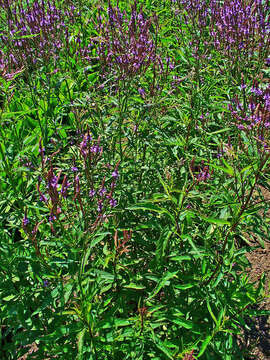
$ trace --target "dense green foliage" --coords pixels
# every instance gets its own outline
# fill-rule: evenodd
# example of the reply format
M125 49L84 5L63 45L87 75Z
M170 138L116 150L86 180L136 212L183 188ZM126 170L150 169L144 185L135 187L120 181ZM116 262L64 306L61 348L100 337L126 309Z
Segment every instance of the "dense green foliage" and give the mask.
M223 360L247 359L247 349L238 348L237 340L249 317L263 315L255 306L265 297L264 277L255 285L250 282L245 271L249 264L244 254L251 249L250 239L254 238L261 247L269 236L269 220L265 216L269 208L261 189L269 189L270 128L269 47L269 1L228 1L225 5L215 1L118 1L29 1L0 0L0 119L1 123L0 164L0 261L1 359L17 359L28 351L28 345L36 343L38 350L27 358L85 359L89 360L132 359L140 360L191 359Z

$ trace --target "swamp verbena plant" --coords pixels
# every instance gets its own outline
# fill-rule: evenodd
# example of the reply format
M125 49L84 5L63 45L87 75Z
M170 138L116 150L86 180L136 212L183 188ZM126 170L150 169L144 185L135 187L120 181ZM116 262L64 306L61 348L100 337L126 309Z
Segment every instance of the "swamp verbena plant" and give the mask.
M257 0L252 0L218 1L214 0L206 1L200 1L178 0L179 9L176 13L184 23L188 26L192 36L190 43L193 49L194 58L199 57L202 62L210 56L215 49L226 58L225 68L233 73L239 83L240 76L251 68L255 68L255 72L258 71L269 55L270 38L269 13L269 1Z
M71 42L72 28L80 18L80 12L72 5L67 4L60 9L55 1L36 0L31 2L27 1L14 2L4 1L2 3L4 19L8 26L1 30L1 35L0 40L3 46L4 52L1 52L2 63L2 67L8 67L9 72L19 68L26 68L26 70L31 71L43 65L47 65L51 60L56 68L60 60L61 62L60 52L66 51L70 57L75 56L81 59L87 58L91 49L91 43L87 48L83 46L80 39L80 35L73 35L74 40Z
M158 66L162 63L161 59L157 54L157 45L154 41L153 25L157 28L157 16L153 19L146 17L142 10L138 11L138 6L136 1L132 6L130 20L127 16L126 12L121 12L119 7L113 8L109 3L108 10L108 20L103 18L99 9L97 30L99 31L101 37L98 49L98 54L101 62L105 68L117 68L121 78L132 77L146 71L150 65ZM153 30L150 30L151 26Z
M83 218L79 220L83 231L94 233L97 229L107 218L107 214L108 210L117 206L117 201L114 197L114 192L119 174L118 170L119 166L119 161L114 168L109 164L102 163L102 154L103 150L100 144L100 138L94 141L88 130L81 138L82 142L73 145L77 147L77 153L74 148L74 157L73 164L69 170L69 175L63 173L61 169L56 170L52 163L53 159L58 155L59 150L48 157L45 156L45 150L42 146L41 139L39 145L39 151L41 159L41 173L38 177L37 182L37 190L39 194L39 199L47 207L48 212L43 219L30 228L30 221L27 215L27 209L23 221L23 227L25 231L30 237L31 241L36 242L36 236L38 229L43 222L47 222L50 226L52 234L56 232L55 226L62 230L70 228L70 225L78 220L78 214L80 211ZM77 214L74 219L74 210L76 210ZM77 154L77 161L74 160Z
M14 2L6 0L1 2L1 13L8 22L1 22L1 41L5 44L1 60L6 96L1 103L1 124L0 167L5 193L1 194L0 297L2 345L0 351L2 358L13 359L24 355L31 344L35 344L35 357L55 357L61 359L145 359L149 360L178 359L244 359L246 349L240 349L237 340L246 324L246 318L266 314L255 307L264 296L264 276L256 285L251 283L246 271L248 264L245 255L248 236L259 237L261 245L270 233L263 216L269 208L260 190L269 188L269 86L253 79L259 71L267 73L263 60L269 56L268 2L165 1L160 3L134 1L131 8L121 1L101 2L101 8L89 2L76 4L78 11L59 1ZM48 80L49 87L29 90L20 79L22 68L33 69L52 60L53 66L41 68L44 73L32 72L32 83ZM71 124L62 122L53 103L56 99L66 105L66 116L76 119ZM238 87L231 80L230 67L239 51ZM221 56L227 60L222 87L215 77L221 68ZM51 71L62 62L75 65L77 71L67 67L65 73ZM82 62L71 62L74 52L89 65L82 71ZM82 85L75 75L84 72L86 81ZM135 125L133 131L126 131L131 120ZM249 76L245 77L244 64L248 67ZM199 79L203 69L206 82ZM193 76L195 59L197 76ZM191 101L190 93L199 101ZM172 2L178 12L172 12ZM40 112L39 101L44 109Z
M151 69L152 76L147 80L151 83L148 86L152 96L161 89L164 80L166 81L168 74L173 68L173 63L168 56L164 61L159 52L158 36L159 26L157 14L148 15L143 12L143 8L135 1L131 7L131 13L128 15L126 11L121 11L119 6L113 7L109 1L107 15L103 14L102 9L99 8L98 12L96 30L100 37L96 39L97 45L97 52L104 79L112 72L116 80L129 81L136 77L140 77L146 73ZM145 90L141 88L137 88L141 96L145 96Z

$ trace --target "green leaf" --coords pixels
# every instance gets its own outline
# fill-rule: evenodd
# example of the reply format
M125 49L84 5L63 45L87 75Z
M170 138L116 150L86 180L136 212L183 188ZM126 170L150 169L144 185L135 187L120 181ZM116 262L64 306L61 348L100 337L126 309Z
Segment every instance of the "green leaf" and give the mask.
M203 255L196 246L193 241L191 236L189 235L183 235L180 237L184 240L188 240L188 242L189 242L191 246L199 257L202 258Z
M13 39L16 40L25 39L29 39L34 38L40 35L40 31L39 33L27 35L19 36L14 36ZM16 34L20 33L18 32L16 33L14 34Z
M219 219L215 218L207 217L201 215L200 218L201 218L207 222L222 226L225 225L230 225L232 224L228 221L223 219Z
M68 284L65 286L64 299L64 300L65 305L68 301L72 292L73 286L72 284Z
M168 197L170 197L170 193L169 188L162 178L162 177L158 172L158 176L161 183Z
M175 256L171 257L171 260L175 261L180 262L188 260L192 260L192 257L189 255L184 255L180 256Z
M114 281L114 277L115 278L113 274L100 270L97 270L95 271L97 275L101 277L103 279L107 280L111 282L112 281Z
M84 340L85 336L86 328L85 328L81 330L77 336L78 340L77 346L78 348L78 352L77 359L79 360L83 360L83 350Z
M139 285L132 283L129 284L122 287L129 289L141 290L145 289L145 286Z
M233 176L234 172L233 168L231 167L229 167L229 168L216 165L211 163L211 166L216 169L219 170L220 170L230 175L231 176Z
M195 284L184 284L180 285L175 285L174 287L181 290L185 290L191 288L195 286Z
M172 273L171 272L167 272L164 277L160 280L156 287L149 296L147 300L149 300L156 296L161 289L161 288L165 286L166 282L168 281L177 275L178 271Z
M171 353L169 349L166 346L157 336L152 333L154 341L154 343L157 347L159 349L166 355L166 357L172 360L174 360L174 358Z
M129 210L144 210L156 212L160 214L164 214L168 215L174 222L174 218L167 209L159 207L159 206L152 204L148 202L142 202L144 203L139 203L127 208Z
M230 128L223 128L223 129L215 131L210 133L206 133L206 134L211 136L214 135L229 131L232 129Z
M226 311L226 304L225 307L221 309L221 310L219 314L217 322L218 320L218 326L220 327L225 315Z
M115 326L118 327L127 326L131 325L132 321L131 321L127 319L119 319L115 318L113 321Z
M1 117L3 119L8 119L19 116L22 116L36 111L38 109L29 109L29 110L13 112L7 112L2 114Z
M211 308L208 297L206 300L208 310L210 314L216 325L217 326L218 326L218 322Z
M248 312L249 315L252 316L270 316L270 310L261 310L249 309Z
M90 247L91 249L99 243L108 235L110 235L110 232L106 232L102 233L96 234L94 238L91 242Z
M77 313L75 311L71 310L66 310L68 311L63 311L62 313L62 311L58 313L55 313L55 314L60 316L65 315L76 315Z
M162 260L165 255L166 250L170 237L173 232L169 230L168 231L168 227L165 227L163 231L161 233L159 238L157 242L156 249L156 260L158 263Z
M204 353L208 345L212 339L212 335L208 335L204 341L203 341L200 352L199 353L197 356L198 358L202 356Z
M10 301L16 298L16 295L10 295L8 296L3 298L4 301Z
M176 318L178 319L173 319L172 322L178 325L187 329L192 329L193 327L193 322L189 320L187 320L183 318Z
M45 337L40 338L40 341L45 342L52 342L57 341L57 340L73 333L78 333L76 332L81 331L82 325L82 323L81 322L77 322L75 323L71 323L67 325L60 326L53 332L49 334L44 336Z

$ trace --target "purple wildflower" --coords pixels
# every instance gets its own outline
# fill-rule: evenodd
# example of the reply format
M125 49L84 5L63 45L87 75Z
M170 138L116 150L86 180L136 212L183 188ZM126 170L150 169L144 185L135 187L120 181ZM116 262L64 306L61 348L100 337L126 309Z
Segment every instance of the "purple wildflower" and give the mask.
M208 179L210 178L209 166L208 168L208 166L204 166L203 168L196 177L198 182L204 182Z
M111 198L109 202L111 207L116 207L117 205L117 200L113 198Z
M97 53L104 69L107 66L114 70L118 70L120 78L131 77L146 71L149 66L153 65L160 70L160 65L158 59L156 46L151 33L151 24L158 20L156 16L152 19L145 16L142 11L137 9L137 1L135 0L132 6L130 19L128 19L126 13L121 13L118 8L109 7L108 20L103 21L103 17L99 16L99 23L97 28L103 41L99 42ZM123 26L124 22L127 26Z
M112 174L112 177L116 179L119 177L119 173L118 170L115 169Z
M96 190L92 189L89 191L89 197L93 198L94 197L96 192L94 191Z
M145 90L143 88L139 88L138 90L139 94L143 97L145 97Z
M40 200L41 202L45 202L45 204L48 200L44 194L40 193Z
M66 198L67 196L67 190L69 186L70 188L71 182L70 184L67 180L67 176L65 174L63 181L61 189L61 191L60 191L62 196L64 197L62 198Z
M75 195L76 197L79 193L80 195L80 187L79 176L77 175L76 174L74 186Z
M242 91L243 90L246 89L247 85L242 82L240 87Z
M97 145L93 145L90 149L91 152L95 154L97 154L101 152L102 150L102 148Z
M100 202L99 200L98 205L97 211L100 213L102 211L103 207L103 205L101 201Z
M105 187L102 187L99 192L100 197L101 196L105 196L104 195L106 192L107 191Z
M29 219L25 216L27 215L24 215L23 222L23 227L26 227L29 223L30 222Z
M48 221L50 222L54 222L56 220L56 216L52 214L48 216Z
M74 22L77 15L75 11L63 11L55 7L51 1L46 2L48 6L45 7L44 0L36 0L31 3L27 0L25 6L22 6L20 2L15 2L12 10L13 16L9 16L10 9L9 5L9 1L4 1L7 5L3 5L3 1L0 2L8 16L9 34L6 33L0 38L8 50L5 57L12 69L15 66L36 65L40 60L47 62L52 56L56 61L59 51L64 47L69 47L67 40L70 37L65 22L67 17L69 22ZM58 71L58 69L54 69L54 73Z

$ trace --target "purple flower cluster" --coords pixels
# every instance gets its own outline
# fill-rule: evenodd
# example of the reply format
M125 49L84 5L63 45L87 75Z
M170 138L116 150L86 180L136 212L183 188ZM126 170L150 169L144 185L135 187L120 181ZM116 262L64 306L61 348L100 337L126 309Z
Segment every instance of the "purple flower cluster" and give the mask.
M23 228L26 228L30 221L27 217L27 215L25 214L22 222L23 226Z
M197 0L179 0L178 3L179 6L182 11L181 12L183 14L183 18L186 25L187 25L191 23L194 25L196 21L197 23L199 28L203 28L206 27L207 23L208 16L210 12L210 8L208 3L207 1ZM177 11L176 15L178 15L181 13Z
M213 172L213 169L210 173L210 169L208 165L205 165L204 161L200 162L202 163L198 165L195 165L195 157L191 160L190 169L191 169L194 182L195 183L205 182L210 179L211 176Z
M184 360L195 360L194 356L193 358L194 351L193 349L190 353L186 353L183 359Z
M95 190L94 188L90 189L89 194L90 199L93 200L97 197L97 203L98 203L97 207L98 213L101 213L106 203L109 203L110 207L113 208L117 206L117 201L113 196L117 180L119 176L118 167L119 167L119 163L117 163L117 164L111 175L111 177L110 190L109 190L105 187L105 183L106 177L104 177L99 189Z
M209 170L209 166L205 166L200 170L199 174L196 175L197 181L198 182L205 182L209 179L210 179L211 174Z
M13 79L15 76L19 74L24 70L23 66L20 67L13 64L12 69L11 66L9 64L8 58L4 53L4 52L0 50L0 76L5 79L9 81Z
M238 129L246 132L250 136L256 139L259 144L263 145L264 149L269 149L270 121L270 84L265 88L260 88L257 82L255 81L250 91L251 95L249 96L245 105L239 101L237 97L233 99L232 103L228 107Z
M75 21L77 14L73 5L69 10L61 10L57 8L54 0L48 1L40 0L36 0L31 4L27 1L27 6L23 7L19 1L12 4L6 0L3 4L3 8L6 13L8 30L0 35L0 39L5 47L5 54L1 53L0 70L8 65L11 70L17 69L27 64L33 66L40 61L47 62L49 58L58 59L60 49L68 42L69 33L66 25L67 19L69 23Z
M50 214L48 218L49 222L52 222L56 220L61 212L62 212L61 207L61 203L62 199L67 199L67 191L71 184L67 181L67 177L65 174L61 186L60 182L60 178L62 174L61 170L56 177L52 164L45 177L46 189L47 196L40 190L41 178L38 179L37 189L39 193L40 197L40 201L41 201L48 205L50 209Z
M34 170L35 168L34 164L27 158L20 158L20 164L24 167L30 170Z
M195 62L195 67L197 74L197 81L200 82L204 80L198 76L198 70L208 66L207 64L212 57L211 52L213 49L209 32L209 27L211 15L211 4L212 0L205 1L197 0L178 0L177 2L179 7L175 12L175 16L178 21L179 31L179 35L177 38L180 45L185 44L185 51L187 52L187 56L190 57L190 61ZM177 87L180 82L182 81L181 78L176 77L173 86ZM191 52L192 57L189 56Z
M94 175L94 169L96 169L102 157L103 149L100 143L100 137L95 141L88 130L85 134L81 134L82 139L78 145L78 148L82 158L84 166L83 167L86 177L87 184L91 186L87 191L92 204L96 203L96 208L100 218L105 210L108 204L112 208L117 205L117 200L113 196L114 191L119 174L118 170L119 164L118 162L111 175L111 179L106 180L106 175L103 179L100 185L95 186L97 179ZM79 185L78 174L75 179L77 179L74 199L78 199L80 202L82 192ZM105 167L111 170L112 166L108 163ZM79 170L74 165L72 169L76 169L76 173ZM79 206L83 207L82 201Z
M104 69L107 67L120 73L120 78L131 77L145 72L151 64L157 68L163 68L163 64L161 59L157 52L156 45L153 39L153 35L150 30L152 26L157 26L157 19L147 18L142 11L138 11L136 0L131 8L131 17L128 19L126 12L121 12L118 7L114 8L109 4L107 17L105 20L99 13L97 30L100 34L100 41L98 45L98 55Z
M80 152L84 160L85 161L89 160L91 163L94 157L99 157L102 155L103 149L100 145L100 136L97 141L93 141L91 136L88 131L84 136L82 141L80 144L79 149L80 147Z
M192 40L189 44L192 50L194 57L203 60L204 58L211 59L211 54L212 46L223 53L230 61L230 65L241 59L241 63L249 64L250 60L256 57L263 61L267 59L270 42L270 28L269 1L255 0L248 1L244 0L227 0L223 1L215 0L204 1L200 0L178 0L179 9L176 15L180 17L180 26L181 30L183 21L192 36Z
M235 55L235 50L240 55L252 56L256 50L259 52L269 45L270 37L269 6L261 0L246 1L244 0L233 0L221 2L216 0L211 0L211 34L214 44L218 50L222 50L230 56Z
M61 188L60 192L62 196L62 197L66 199L67 197L67 191L70 185L72 185L67 181L67 177L65 174L64 177Z
M55 232L55 222L61 220L61 222L68 221L73 217L70 213L75 207L78 213L79 209L93 231L106 219L108 210L117 206L117 201L114 194L117 181L119 177L119 161L114 167L109 164L105 164L101 161L103 148L100 144L100 137L95 141L88 130L85 134L79 133L79 138L76 142L76 147L79 155L78 165L73 157L73 166L69 169L73 177L73 195L69 196L69 188L72 183L68 181L68 175L65 175L61 169L56 173L55 169L52 164L52 160L45 158L45 151L40 138L39 145L39 151L41 159L41 164L42 176L38 177L37 189L39 194L40 199L47 207L50 211L45 221L49 222L52 232ZM23 228L26 229L28 224L27 219L23 219ZM60 151L60 149L51 155L51 158L55 157ZM103 173L103 177L100 182L100 173ZM62 214L61 219L58 218ZM103 172L105 170L105 177Z

